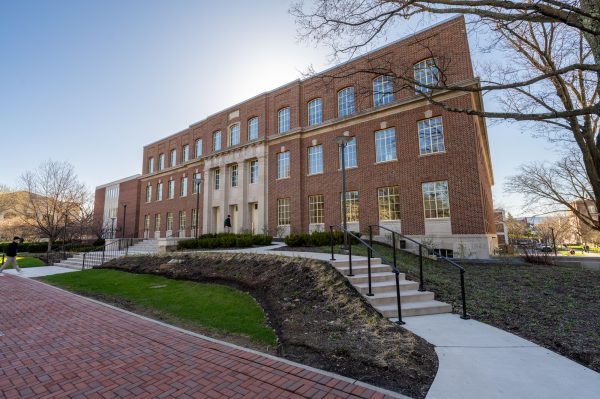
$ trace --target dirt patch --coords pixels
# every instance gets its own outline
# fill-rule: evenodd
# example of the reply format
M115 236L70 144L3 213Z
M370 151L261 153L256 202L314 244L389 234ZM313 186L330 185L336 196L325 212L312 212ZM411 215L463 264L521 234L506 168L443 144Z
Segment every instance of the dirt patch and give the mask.
M270 325L275 329L279 339L277 355L294 361L337 373L411 396L421 398L425 396L437 371L438 362L433 346L422 339L384 318L372 308L329 263L314 260L250 254L214 253L199 253L173 256L138 256L115 259L103 267L131 272L161 275L170 278L203 282L213 282L225 284L247 291L256 298L266 311ZM169 268L159 267L172 258L180 259L182 263L172 264Z

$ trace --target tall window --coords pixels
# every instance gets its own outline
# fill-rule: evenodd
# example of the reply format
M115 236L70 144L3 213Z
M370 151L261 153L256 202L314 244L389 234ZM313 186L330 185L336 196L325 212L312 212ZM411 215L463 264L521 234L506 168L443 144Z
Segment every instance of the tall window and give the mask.
M147 203L151 202L152 198L152 187L153 186L150 185L146 186L146 201Z
M182 161L185 162L189 161L189 145L187 144L182 147Z
M355 113L355 96L354 87L348 87L343 89L338 92L338 116L343 117L351 115Z
M217 151L221 150L221 132L219 131L213 133L213 151Z
M324 195L313 195L309 197L309 224L324 224Z
M290 153L291 152L287 151L286 152L282 152L277 155L278 161L278 179L291 177L290 176Z
M420 154L422 155L441 152L445 151L443 132L443 128L442 117L441 116L418 122L418 129L420 150Z
M238 165L236 164L230 166L231 186L232 187L237 187L238 185Z
M198 192L198 180L199 182L201 178L201 174L199 173L195 173L193 176L193 194L197 194Z
M179 230L185 230L186 228L186 212L184 211L179 211Z
M435 182L423 183L422 188L425 213L425 218L446 218L450 217L450 209L448 191L448 181L439 181Z
M148 160L148 173L154 173L154 158L152 157L151 156Z
M193 208L191 214L191 227L194 231L196 229L197 223L197 209Z
M278 118L279 134L284 133L290 130L290 109L291 108L287 107L282 109L278 112Z
M175 182L174 180L170 180L168 183L168 197L169 199L173 199L174 198L175 186Z
M173 149L170 153L170 166L172 167L176 165L177 155L177 150Z
M230 127L229 132L229 145L232 146L240 144L240 126L239 124L235 124Z
M149 231L150 229L150 215L145 215L144 218L144 231Z
M388 187L378 188L379 221L395 221L400 220L400 189L397 185L392 187Z
M188 188L188 179L187 177L183 177L181 180L180 195L182 197L187 196Z
M377 131L375 134L376 156L376 162L382 162L389 161L397 159L396 148L395 128L385 129L386 130Z
M439 71L433 58L431 58L422 61L414 65L414 72L416 84L416 93L430 93L432 90L431 86L432 86L436 86L438 82L439 76ZM430 86L431 87L425 87L421 85Z
M290 202L290 198L285 198L279 199L277 201L278 208L277 209L277 222L278 226L285 226L291 224L291 215Z
M383 75L378 77L373 80L373 87L374 105L375 107L380 106L391 103L394 99L393 86L393 80L391 76Z
M357 167L356 140L354 136L345 146L344 148L345 168L350 168ZM341 165L341 150L340 153L340 160L339 164Z
M359 222L359 204L358 191L351 191L346 193L346 208L347 222ZM343 210L342 213L343 216Z
M250 184L254 184L258 182L259 176L259 167L258 160L254 160L250 161Z
M171 212L167 212L167 219L166 226L166 230L171 231L172 231L173 227L173 213Z
M218 168L213 170L214 188L215 190L219 190L220 188L220 168L219 170Z
M164 169L165 167L165 154L161 153L160 155L159 153L159 161L158 170L160 171Z
M161 201L163 198L163 183L161 182L157 184L157 188L156 199L157 201Z
M155 214L155 230L158 231L161 229L161 214Z
M248 122L248 141L258 139L258 121L259 123L258 117L253 117L255 118L251 118Z
M195 142L195 152L196 158L198 158L202 156L203 150L203 140L201 139L197 139Z
M308 121L310 126L316 125L322 123L322 98L316 98L308 103L308 115L309 119Z
M315 145L317 146L312 146L308 148L308 157L309 175L321 173L323 172L323 158L322 145Z

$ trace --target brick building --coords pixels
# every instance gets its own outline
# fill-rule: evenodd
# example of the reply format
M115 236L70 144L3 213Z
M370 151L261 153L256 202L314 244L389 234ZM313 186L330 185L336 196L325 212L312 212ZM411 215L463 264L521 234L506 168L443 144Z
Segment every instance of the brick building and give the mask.
M477 117L445 111L424 99L417 83L436 84L443 62L445 83L468 88L478 85L472 69L464 20L459 16L304 80L298 80L252 98L208 117L179 132L144 147L142 176L116 184L128 188L128 201L135 201L132 187L138 183L135 223L125 229L145 237L194 236L197 218L201 232L221 232L225 216L231 215L234 231L270 232L276 235L325 229L341 223L341 161L337 137L346 136L347 210L350 230L365 231L369 225L383 225L462 256L486 258L497 245L491 193L493 178L485 121ZM435 98L457 107L482 109L482 99L478 93L436 90ZM383 65L414 74L417 85L374 73ZM106 197L103 186L97 190L97 205L105 209L98 197Z

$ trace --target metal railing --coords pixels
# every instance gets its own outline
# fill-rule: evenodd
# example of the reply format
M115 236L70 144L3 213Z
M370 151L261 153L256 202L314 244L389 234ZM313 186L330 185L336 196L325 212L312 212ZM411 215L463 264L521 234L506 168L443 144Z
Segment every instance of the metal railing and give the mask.
M99 266L103 264L108 260L124 255L128 255L129 248L144 240L143 238L118 238L105 245L97 251L85 252L83 254L82 270L89 266L90 267Z
M367 296L374 296L372 289L371 260L373 253L377 254L382 260L390 261L378 251L373 248L372 245L364 241L357 235L352 232L337 225L330 225L331 260L335 260L334 247L334 227L338 228L345 234L358 241L358 243L366 247L368 252L367 262L368 274L368 291ZM402 325L406 323L402 319L402 315L399 276L400 272L396 265L396 258L394 254L393 264L390 267L395 275L397 309L398 313L398 319L397 324ZM347 239L343 241L348 243L348 254L349 272L348 276L354 276L352 269L352 241Z
M424 244L402 234L380 225L369 225L369 244L373 246L373 227L376 227L392 233L392 246L394 261L394 267L396 264L396 237L398 237L418 245L419 249L419 291L425 291L423 269L423 249L426 249L430 253L434 254L438 260L441 260L458 269L460 274L461 299L462 303L462 313L461 318L466 320L471 319L467 312L465 288L464 279L464 275L466 271L464 268L452 260L442 255L434 249L429 247Z

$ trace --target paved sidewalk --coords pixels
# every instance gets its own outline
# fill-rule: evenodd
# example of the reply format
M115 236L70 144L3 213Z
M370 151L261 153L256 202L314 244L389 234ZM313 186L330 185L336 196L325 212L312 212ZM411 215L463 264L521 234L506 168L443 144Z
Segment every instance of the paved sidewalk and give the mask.
M391 398L402 395L386 395L357 382L210 339L128 313L29 279L6 275L0 279L0 398L41 398L41 397L85 399L126 397L147 398Z
M36 267L22 268L22 273L18 273L15 269L4 270L4 275L16 275L21 277L32 278L39 277L56 274L59 274L79 271L77 270L55 266L40 266Z

